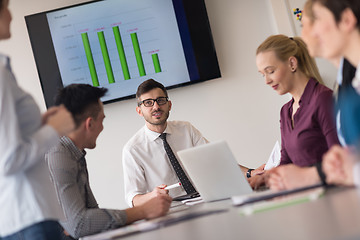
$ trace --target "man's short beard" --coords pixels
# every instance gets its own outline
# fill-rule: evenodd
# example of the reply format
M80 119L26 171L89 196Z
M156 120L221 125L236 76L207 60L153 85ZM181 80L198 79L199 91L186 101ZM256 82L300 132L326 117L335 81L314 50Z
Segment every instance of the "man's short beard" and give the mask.
M160 122L157 122L151 121L151 117L150 119L145 118L146 121L152 125L155 125L156 126L165 124L169 116L169 112L165 113L164 111L165 116L166 116L164 120Z

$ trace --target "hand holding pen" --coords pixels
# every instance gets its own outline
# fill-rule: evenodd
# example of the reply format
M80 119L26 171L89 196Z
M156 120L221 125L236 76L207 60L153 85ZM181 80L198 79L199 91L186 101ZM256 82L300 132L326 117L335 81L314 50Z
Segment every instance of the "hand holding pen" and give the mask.
M174 184L164 187L166 188L163 189L168 190L182 186L181 185L181 183L179 182Z
M181 186L181 183L179 182L171 185L169 185L163 184L156 187L152 192L154 195L161 193L159 194L168 194L169 190L172 189L176 188Z

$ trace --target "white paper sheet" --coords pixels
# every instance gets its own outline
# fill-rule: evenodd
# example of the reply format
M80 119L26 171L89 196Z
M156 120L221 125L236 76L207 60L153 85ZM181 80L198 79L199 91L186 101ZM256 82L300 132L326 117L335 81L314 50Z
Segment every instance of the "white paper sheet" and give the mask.
M280 145L278 141L276 141L276 142L268 160L264 168L264 170L268 170L272 168L277 167L280 163L281 154L280 149Z

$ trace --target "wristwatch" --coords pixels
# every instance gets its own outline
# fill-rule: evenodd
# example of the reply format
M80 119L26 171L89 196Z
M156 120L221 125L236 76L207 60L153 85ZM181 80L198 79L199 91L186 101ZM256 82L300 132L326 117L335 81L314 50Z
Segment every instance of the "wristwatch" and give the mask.
M246 173L247 178L251 178L251 171L255 170L254 169L250 169L250 167Z

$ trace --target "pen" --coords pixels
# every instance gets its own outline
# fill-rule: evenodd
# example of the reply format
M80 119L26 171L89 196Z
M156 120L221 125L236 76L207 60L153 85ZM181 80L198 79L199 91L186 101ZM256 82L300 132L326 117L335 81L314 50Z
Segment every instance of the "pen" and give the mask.
M179 183L173 184L166 187L164 189L168 190L181 186L181 185L180 181Z

